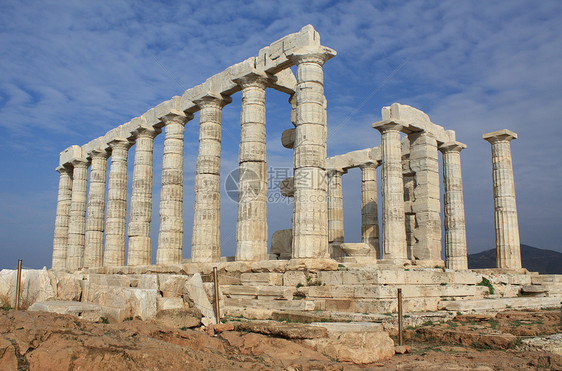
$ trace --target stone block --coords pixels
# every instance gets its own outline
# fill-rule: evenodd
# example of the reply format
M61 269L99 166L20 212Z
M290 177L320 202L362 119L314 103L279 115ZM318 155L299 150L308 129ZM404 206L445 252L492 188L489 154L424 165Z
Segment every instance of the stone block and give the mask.
M283 284L284 286L295 287L299 285L306 285L307 281L306 274L302 271L288 271L283 274Z
M182 309L185 307L183 298L179 297L162 297L158 296L157 299L157 310L159 311L163 310Z
M283 285L283 274L279 273L241 273L240 278L240 282L244 285L260 285L258 286L266 285L279 286Z
M270 253L277 255L279 259L290 259L292 252L292 229L282 229L274 232L272 236L271 242Z
M196 272L190 279L186 281L184 288L184 300L188 302L192 306L199 309L205 318L203 321L204 324L215 323L216 319L213 306L204 288L202 279L200 274Z
M186 281L188 277L184 275L173 275L162 274L158 275L159 289L163 297L182 297Z
M168 309L159 311L156 315L155 318L156 321L170 327L181 329L184 328L188 328L197 327L201 325L202 314L200 310L196 308L186 308L184 309Z
M102 316L102 310L101 306L95 304L91 304L72 301L46 301L44 302L36 302L27 309L30 311L40 311L53 313L74 315L75 316L82 319L92 321L99 321Z

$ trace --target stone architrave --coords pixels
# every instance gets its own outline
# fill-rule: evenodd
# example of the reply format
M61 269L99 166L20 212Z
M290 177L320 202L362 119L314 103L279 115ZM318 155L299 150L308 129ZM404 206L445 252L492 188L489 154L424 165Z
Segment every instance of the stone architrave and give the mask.
M460 151L467 146L458 142L449 142L440 146L439 149L442 153L443 159L444 204L445 247L445 259L446 268L458 270L468 270L465 218Z
M184 192L183 185L184 173L183 169L184 159L184 140L185 124L194 117L190 114L186 116L183 112L175 111L161 118L165 128L165 134L162 173L162 183L159 210L160 221L156 262L160 264L178 264L182 262L183 256L183 233L184 229L183 210L183 198Z
M517 139L517 134L506 129L484 134L482 138L491 143L492 154L494 202L495 217L496 255L497 268L517 269L521 268L521 262L520 243L518 222L512 161L510 145L511 140Z
M108 153L104 150L94 150L88 155L91 159L91 164L88 201L85 238L84 261L84 267L101 267L103 264L104 234L106 195L107 167L107 163Z
M383 211L382 220L382 260L391 263L403 264L407 259L407 252L405 228L404 195L402 172L401 147L400 135L403 125L388 120L373 124L373 127L381 132L382 186Z
M132 144L127 139L116 139L108 143L112 151L108 185L107 209L105 237L104 266L125 266L126 229L127 209L127 170L128 151Z
M222 107L231 102L231 98L226 98L219 95L208 95L195 102L200 108L199 152L196 165L194 215L191 258L193 262L215 262L220 260L220 176Z
M293 258L324 258L329 257L328 241L327 183L325 166L326 158L326 121L325 102L323 83L323 66L326 61L337 54L331 48L319 47L296 51L288 57L297 67L296 109L294 155L294 186L295 190L293 216Z
M413 260L419 260L432 267L437 266L444 266L441 257L441 219L439 165L437 142L434 136L427 132L423 131L409 134L408 138L410 142L409 165L415 176L412 205L412 210L415 215L415 227L413 231L415 242L412 247L412 256Z
M128 254L127 265L150 265L152 262L152 244L150 234L150 226L152 219L152 200L153 178L153 160L154 138L162 131L159 129L155 129L151 127L140 127L133 133L136 139L135 154L129 223L128 230Z
M238 204L237 239L236 260L251 261L267 260L267 239L268 235L267 214L267 176L265 90L268 83L267 75L254 72L235 81L242 87L241 138L239 153Z
M68 231L72 198L72 168L69 166L60 166L55 170L60 173L59 183L57 204L55 225L53 246L52 269L62 269L66 268L66 263L68 244Z
M331 169L327 171L328 183L328 227L329 235L328 240L332 247L330 252L331 258L339 258L345 255L339 246L344 242L344 224L343 201L342 175L346 173L346 171L342 169Z
M366 244L369 248L369 256L375 257L376 259L380 259L379 229L378 220L378 194L377 187L376 170L379 165L378 163L368 163L360 165L362 182L361 191L362 201L361 205L362 219L362 226L361 230L362 242Z
M89 162L85 159L76 159L72 161L73 169L72 195L68 233L68 248L66 266L67 269L75 270L83 267L83 258L85 243L86 204L87 196L88 172Z

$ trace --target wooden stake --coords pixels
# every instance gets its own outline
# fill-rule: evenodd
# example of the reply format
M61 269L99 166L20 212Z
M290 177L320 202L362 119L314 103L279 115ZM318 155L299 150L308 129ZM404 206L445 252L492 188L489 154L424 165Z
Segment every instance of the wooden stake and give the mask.
M18 310L20 309L21 291L21 286L22 266L22 260L18 258L17 282L16 280L16 298L15 309Z
M219 324L220 322L220 316L219 295L219 285L217 267L213 267L214 284L215 298L215 307L216 323Z
M398 319L399 335L398 339L399 343L399 347L403 345L403 312L402 293L402 289L398 288Z

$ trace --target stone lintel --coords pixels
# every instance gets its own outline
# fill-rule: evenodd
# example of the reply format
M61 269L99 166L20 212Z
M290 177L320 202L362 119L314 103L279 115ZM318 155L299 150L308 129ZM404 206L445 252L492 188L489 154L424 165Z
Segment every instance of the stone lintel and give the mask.
M427 114L424 112L411 106L398 103L394 103L390 106L382 107L382 116L383 120L388 120L393 119L402 121L409 125L412 132L417 131L425 131L434 135L439 144L456 139L450 137L449 133L443 127L432 122Z
M76 145L72 145L60 153L59 161L59 165L62 166L66 166L64 165L69 164L76 158L84 158L83 154L82 149L80 146Z
M346 170L353 168L359 167L363 164L371 163L375 163L380 164L381 160L382 162L380 148L378 147L374 147L372 148L368 148L330 157L326 159L326 169L336 169L340 168Z
M518 135L514 132L510 130L506 129L501 129L503 130L500 130L483 134L482 137L485 140L491 143L493 143L499 141L506 141L504 140L510 141L518 138Z

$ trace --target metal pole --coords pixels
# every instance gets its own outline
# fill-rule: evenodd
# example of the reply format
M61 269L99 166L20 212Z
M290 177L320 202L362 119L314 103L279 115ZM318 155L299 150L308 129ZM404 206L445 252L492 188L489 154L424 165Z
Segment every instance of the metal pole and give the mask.
M399 335L398 339L399 343L399 347L403 345L403 311L402 294L402 290L400 287L398 290L398 319Z
M22 260L18 258L17 282L16 280L16 298L15 309L18 310L20 309L21 289L21 285L22 267Z
M215 298L215 305L216 323L219 324L220 322L220 317L219 296L219 285L217 267L213 267L214 284Z

